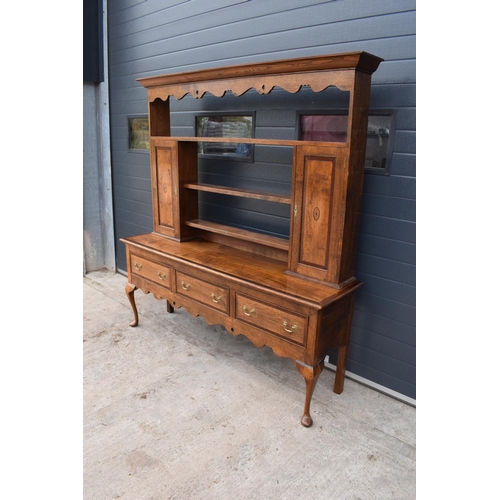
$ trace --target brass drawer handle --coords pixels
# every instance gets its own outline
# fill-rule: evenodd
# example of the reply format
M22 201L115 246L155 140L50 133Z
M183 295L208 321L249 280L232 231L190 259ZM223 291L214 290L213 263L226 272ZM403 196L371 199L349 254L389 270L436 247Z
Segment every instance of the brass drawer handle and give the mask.
M141 270L142 268L142 264L138 264L138 263L134 261L133 266L134 264L134 266L137 270Z
M187 284L183 281L181 281L181 286L183 290L188 291L191 287L191 285L189 284Z
M287 321L284 321L283 324L284 328L286 332L291 333L298 328L297 325L293 325L289 328L288 329L288 325Z
M166 274L162 273L159 271L157 271L157 276L161 279L159 280L163 280L166 276Z
M248 310L246 306L247 305L243 305L243 313L247 316L251 316L252 314L256 314L256 310L253 308L248 311Z
M214 292L213 294L212 292L211 297L213 301L213 302L217 303L221 302L222 298L222 296L220 296L216 297Z

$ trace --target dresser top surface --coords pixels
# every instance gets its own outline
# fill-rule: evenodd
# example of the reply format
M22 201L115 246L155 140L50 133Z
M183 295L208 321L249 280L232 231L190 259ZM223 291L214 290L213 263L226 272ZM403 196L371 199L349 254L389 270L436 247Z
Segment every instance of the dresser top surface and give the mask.
M277 260L205 240L194 240L182 242L175 241L154 233L149 233L119 240L130 246L152 252L158 256L166 255L175 261L182 262L197 267L201 270L207 270L229 276L234 279L238 279L255 287L266 289L305 302L312 307L323 307L351 293L361 285L360 281L355 281L340 290L330 286L286 274L287 264Z

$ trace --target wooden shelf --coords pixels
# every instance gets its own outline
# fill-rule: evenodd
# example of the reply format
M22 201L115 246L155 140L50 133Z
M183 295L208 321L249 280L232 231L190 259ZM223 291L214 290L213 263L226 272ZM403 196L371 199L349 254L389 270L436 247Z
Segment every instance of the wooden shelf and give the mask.
M291 196L281 195L277 195L269 193L261 193L259 192L241 189L200 183L188 183L183 186L188 189L191 189L201 191L210 192L233 196L256 199L285 204L291 204Z
M248 144L264 145L288 147L303 145L312 145L317 146L347 148L347 142L328 142L296 140L261 139L255 138L214 137L191 137L169 136L152 136L152 138L161 137L165 139L169 139L180 142L202 142L225 143Z
M255 243L282 250L288 251L289 247L289 241L286 239L237 228L213 222L197 219L195 220L187 221L184 223L188 226L223 235Z

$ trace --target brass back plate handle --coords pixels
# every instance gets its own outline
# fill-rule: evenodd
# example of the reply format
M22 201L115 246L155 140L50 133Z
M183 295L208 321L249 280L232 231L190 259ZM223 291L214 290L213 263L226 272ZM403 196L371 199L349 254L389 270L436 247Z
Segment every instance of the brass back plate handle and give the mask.
M247 316L251 316L252 314L256 314L256 310L253 308L249 310L248 309L246 305L243 305L243 313Z
M292 325L289 327L288 323L286 320L283 322L283 326L286 332L291 333L298 328L297 325Z

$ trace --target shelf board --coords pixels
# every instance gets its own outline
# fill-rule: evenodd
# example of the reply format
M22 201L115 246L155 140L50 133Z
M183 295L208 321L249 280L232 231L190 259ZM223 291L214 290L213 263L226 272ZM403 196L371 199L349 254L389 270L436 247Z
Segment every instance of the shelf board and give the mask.
M291 196L271 194L272 193L264 193L253 191L236 188L199 183L186 183L183 187L190 189L201 191L210 192L240 197L256 199L291 205Z
M329 147L333 146L343 148L347 148L347 142L328 142L296 140L263 139L251 138L218 137L195 137L161 136L150 136L155 139L155 137L174 140L180 142L201 142L224 143L248 144L265 145L291 147L293 146L306 145Z
M213 222L197 219L190 221L185 221L186 225L207 231L228 236L278 249L288 251L289 249L289 240L273 236L258 233Z

